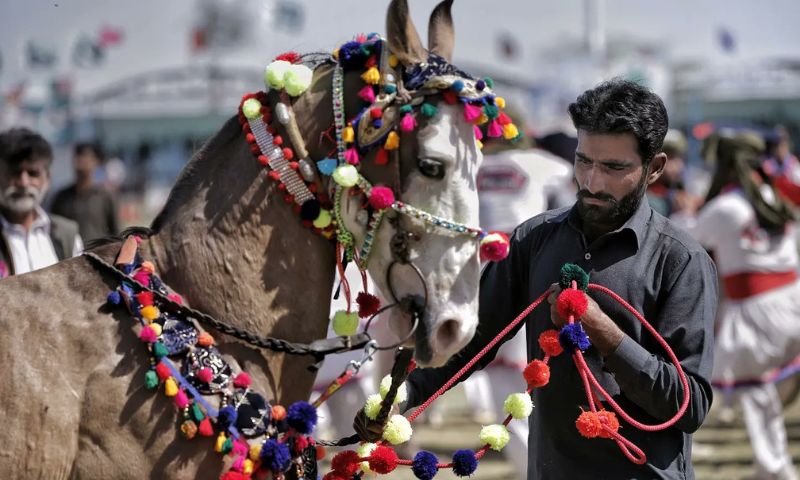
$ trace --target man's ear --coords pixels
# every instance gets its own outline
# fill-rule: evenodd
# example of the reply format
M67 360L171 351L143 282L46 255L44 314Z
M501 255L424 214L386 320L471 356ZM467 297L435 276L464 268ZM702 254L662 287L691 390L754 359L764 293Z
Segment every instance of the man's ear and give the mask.
M662 152L655 155L651 161L648 169L648 173L647 184L650 185L654 183L662 174L667 161L667 155Z

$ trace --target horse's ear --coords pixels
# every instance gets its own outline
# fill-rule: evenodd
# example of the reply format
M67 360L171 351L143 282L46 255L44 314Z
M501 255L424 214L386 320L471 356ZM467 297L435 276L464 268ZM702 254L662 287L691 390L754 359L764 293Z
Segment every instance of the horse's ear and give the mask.
M454 46L454 38L455 34L451 10L453 0L444 0L437 5L432 13L429 20L428 35L428 49L430 52L440 56L450 63Z
M401 63L406 66L421 63L427 60L427 54L422 44L419 36L414 26L409 13L408 4L406 0L393 0L389 7L387 15L387 40L390 50Z

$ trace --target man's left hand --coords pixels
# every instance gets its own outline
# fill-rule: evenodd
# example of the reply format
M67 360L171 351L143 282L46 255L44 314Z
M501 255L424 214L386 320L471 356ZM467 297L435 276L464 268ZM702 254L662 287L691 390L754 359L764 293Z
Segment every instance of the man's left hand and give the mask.
M624 332L617 326L613 320L604 313L594 299L587 295L588 305L587 310L581 318L575 320L580 320L587 335L595 347L602 356L606 356L614 352L624 338ZM559 284L556 283L550 286L552 291L548 297L551 313L551 320L557 328L561 328L568 323L568 319L561 318L558 313L556 304L558 297L562 290Z

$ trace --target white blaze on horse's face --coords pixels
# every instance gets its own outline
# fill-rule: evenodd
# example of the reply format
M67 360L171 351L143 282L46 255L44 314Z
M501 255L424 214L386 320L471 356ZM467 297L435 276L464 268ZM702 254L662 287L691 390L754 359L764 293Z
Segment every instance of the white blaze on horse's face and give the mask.
M475 331L478 318L478 290L480 270L477 239L425 224L401 215L403 228L418 237L409 243L410 259L422 272L427 290L427 304L417 332L415 344L417 360L421 365L440 366L469 342ZM404 181L400 199L406 203L440 217L472 226L478 226L479 212L476 177L482 156L474 137L473 126L464 120L460 105L440 104L437 115L416 132L419 146L419 160L426 158L442 162L446 174L440 179L426 177L415 167ZM369 263L369 272L389 302L392 297L387 287L386 273L392 260L390 242L395 230L386 219L375 240ZM424 288L417 274L409 266L397 265L392 269L392 285L398 299L410 296L424 296ZM410 315L398 309L391 309L388 320L396 333L403 339L408 333L412 324ZM364 228L352 229L359 243L363 240Z

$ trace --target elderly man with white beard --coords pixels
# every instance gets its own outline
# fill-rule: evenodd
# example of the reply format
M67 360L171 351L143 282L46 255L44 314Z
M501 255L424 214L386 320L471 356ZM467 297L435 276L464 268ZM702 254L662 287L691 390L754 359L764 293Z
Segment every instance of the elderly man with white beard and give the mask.
M48 142L40 135L26 128L14 128L0 134L0 279L8 276L21 274L51 265L80 253L84 247L76 223L63 217L48 214L40 207L50 185L50 168L53 158L52 150Z

